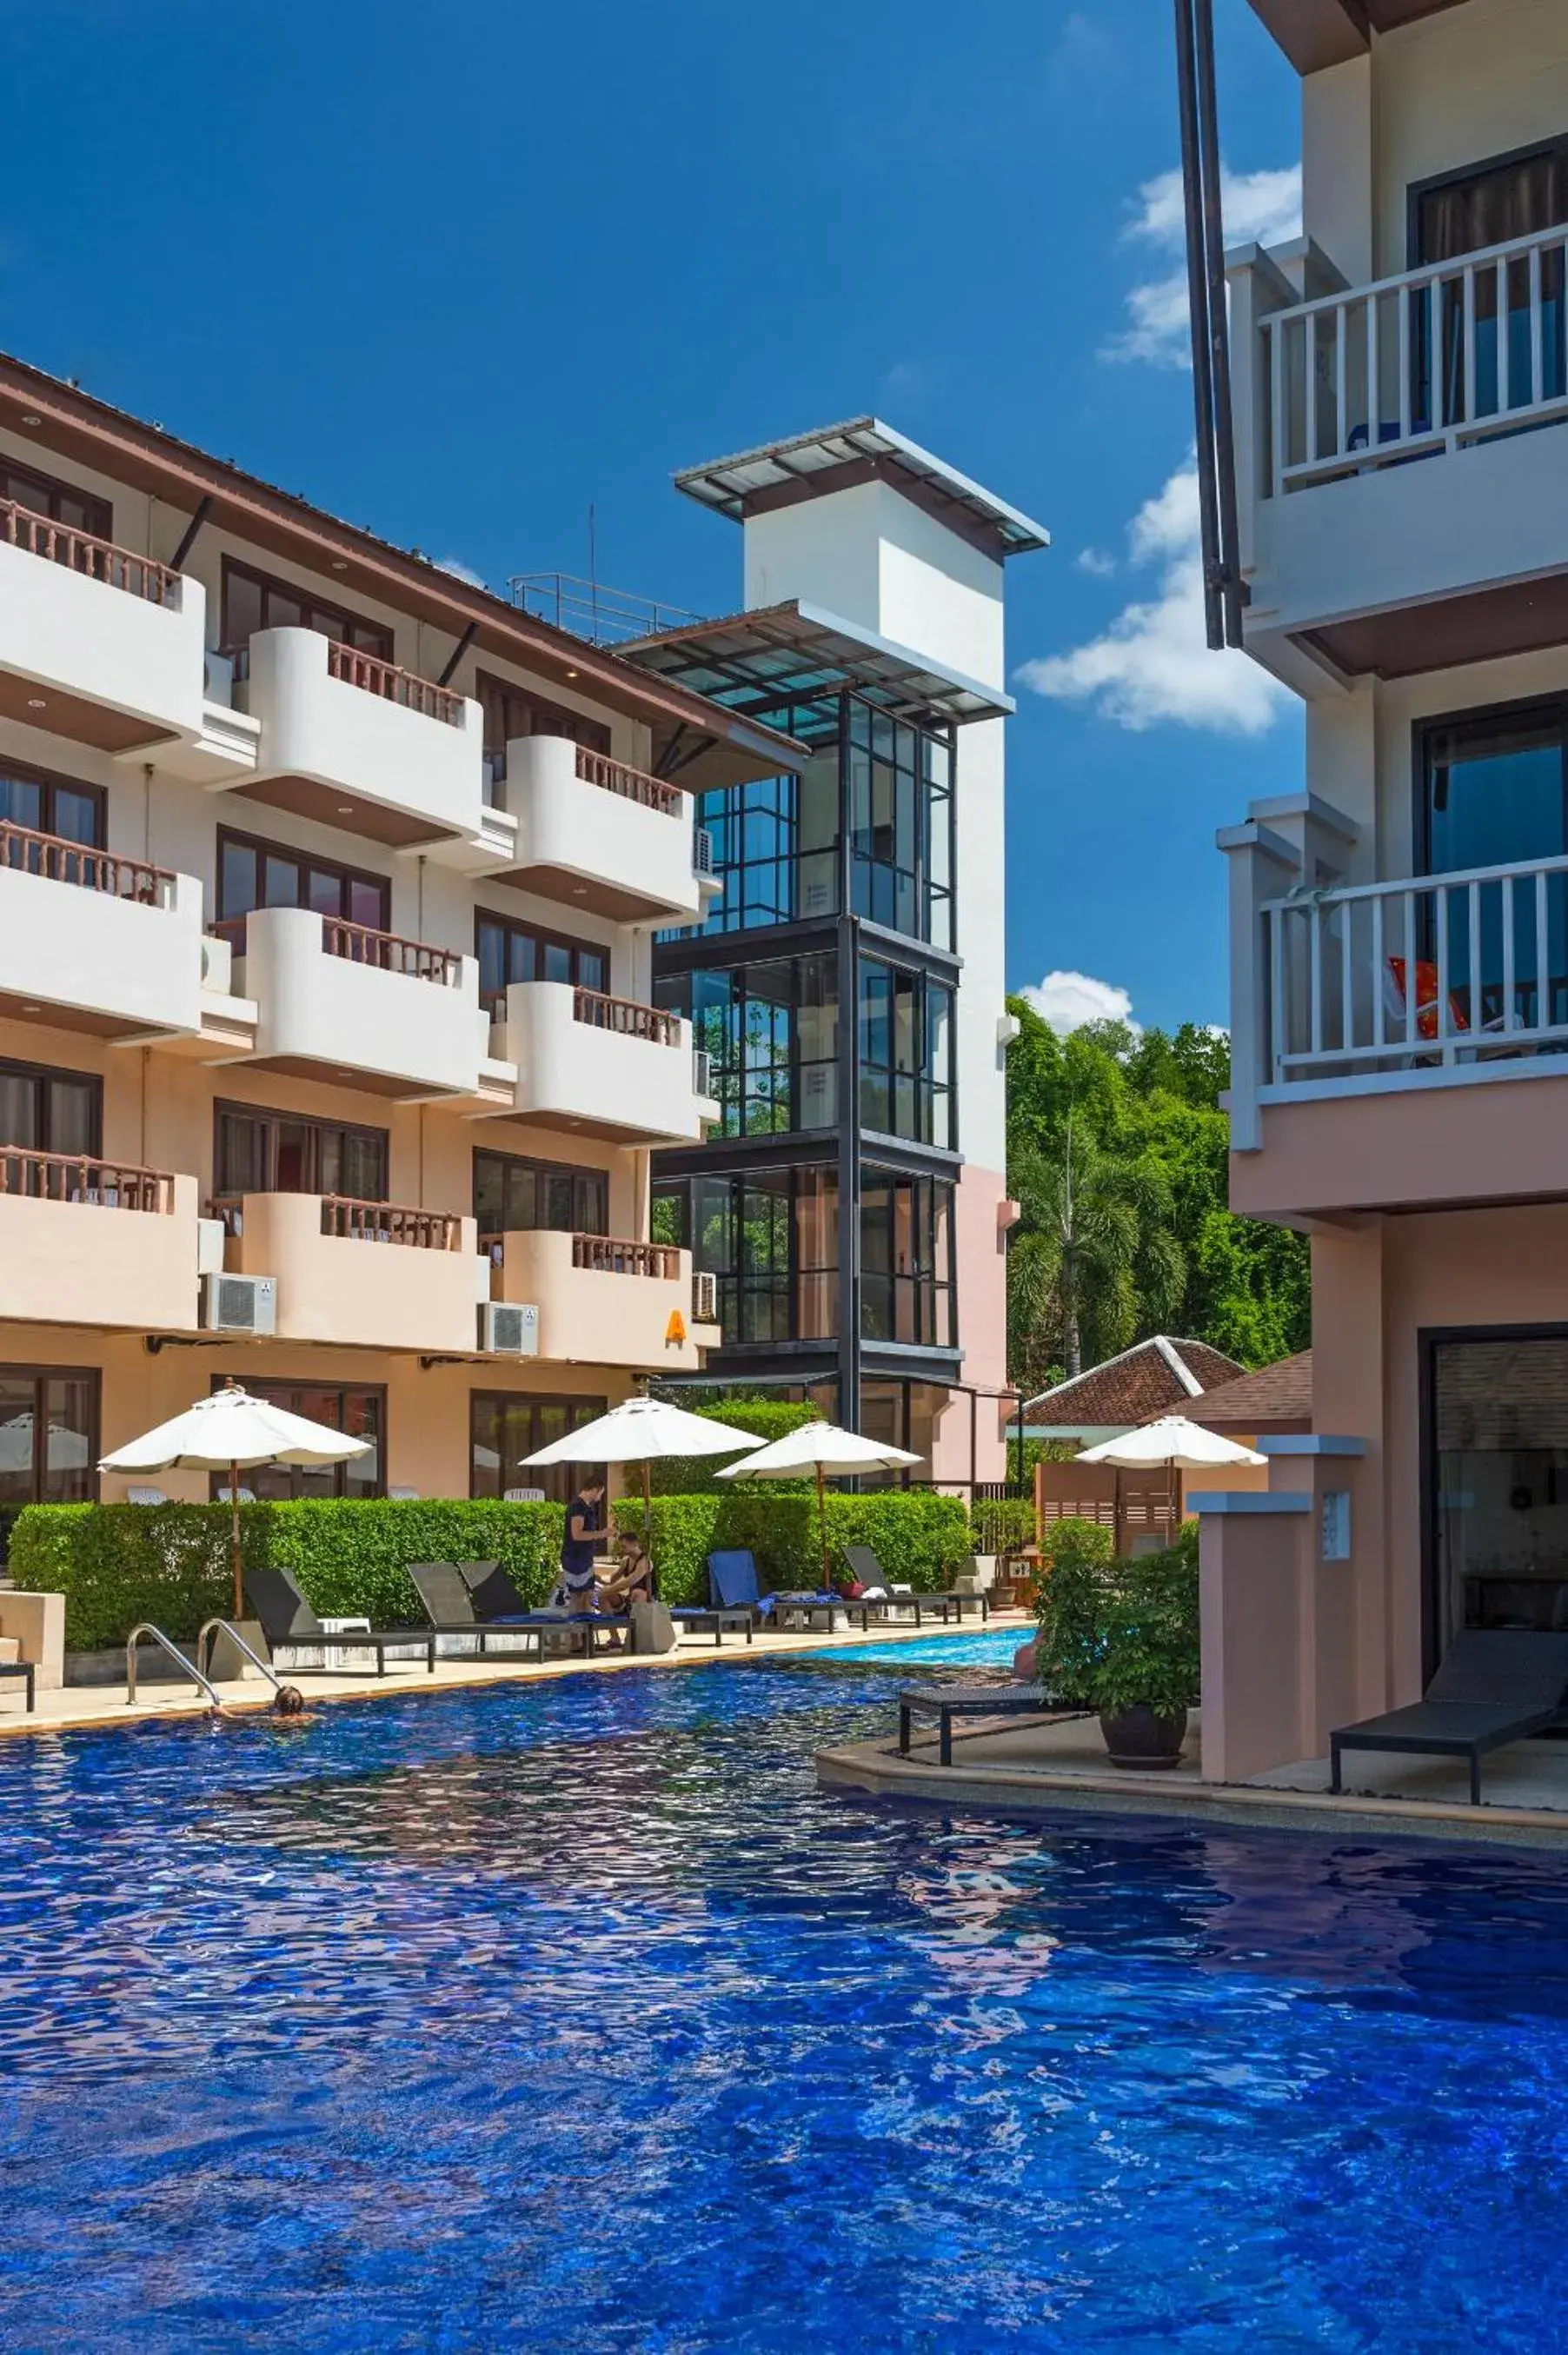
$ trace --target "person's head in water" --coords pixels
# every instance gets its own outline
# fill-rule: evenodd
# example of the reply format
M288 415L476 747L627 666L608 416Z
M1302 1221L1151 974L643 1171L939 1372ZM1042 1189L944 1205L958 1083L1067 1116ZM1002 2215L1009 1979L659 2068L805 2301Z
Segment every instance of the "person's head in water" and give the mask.
M283 1684L278 1688L273 1703L274 1713L280 1717L299 1717L304 1713L304 1700L300 1689L291 1684Z

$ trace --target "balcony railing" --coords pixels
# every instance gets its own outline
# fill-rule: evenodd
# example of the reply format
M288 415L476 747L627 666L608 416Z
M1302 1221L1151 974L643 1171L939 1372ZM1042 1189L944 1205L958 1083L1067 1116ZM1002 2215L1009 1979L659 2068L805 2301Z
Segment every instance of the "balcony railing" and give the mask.
M453 987L461 981L463 961L461 954L343 920L324 918L324 950L329 955Z
M573 1018L581 1023L665 1046L679 1044L679 1018L642 1003L578 987L573 996Z
M180 575L168 566L78 528L65 526L12 501L0 502L0 539L158 605L177 611L181 602Z
M0 821L0 866L150 906L171 907L177 881L174 873L145 862L101 851L72 840Z
M330 677L456 728L464 726L464 699L460 695L337 640L327 639L327 666Z
M456 1251L461 1244L462 1219L455 1215L336 1196L322 1197L321 1225L323 1235L443 1252Z
M680 789L580 743L575 746L575 769L579 779L666 815L677 815L686 797Z
M171 1214L174 1208L174 1175L82 1156L60 1155L0 1145L0 1197L14 1196L155 1214Z
M1271 313L1261 321L1268 355L1269 480L1273 491L1285 491L1352 472L1429 455L1568 417L1568 346L1565 343L1564 293L1568 272L1568 228L1559 228Z
M1264 971L1269 1004L1267 1069L1274 1085L1355 1075L1506 1061L1568 1050L1568 856L1384 883L1297 892L1262 906Z
M679 1249L655 1243L578 1233L572 1236L572 1266L595 1272L668 1281L677 1279L681 1269Z

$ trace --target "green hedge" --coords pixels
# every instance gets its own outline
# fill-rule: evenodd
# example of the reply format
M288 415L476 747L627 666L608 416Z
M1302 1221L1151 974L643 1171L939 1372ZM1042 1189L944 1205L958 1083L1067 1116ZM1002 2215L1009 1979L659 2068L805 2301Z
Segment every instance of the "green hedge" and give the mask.
M744 1548L754 1553L762 1588L815 1588L820 1584L820 1538L815 1494L803 1497L762 1482L709 1495L654 1497L650 1545L664 1597L674 1604L707 1601L706 1557L710 1550ZM942 1588L966 1567L971 1550L967 1509L961 1499L922 1490L827 1496L827 1519L830 1568L840 1568L845 1544L871 1546L889 1577L923 1590ZM616 1525L641 1529L641 1499L622 1497L612 1508Z
M330 1499L242 1506L241 1549L244 1562L277 1561L293 1570L315 1607L325 1615L366 1614L379 1626L422 1624L423 1615L403 1565L423 1560L499 1559L532 1603L545 1600L555 1579L563 1525L561 1508L549 1504ZM18 1517L11 1533L11 1575L17 1588L65 1593L67 1647L91 1651L122 1643L135 1622L148 1618L177 1640L193 1638L204 1618L232 1610L229 1506L169 1504L156 1507L121 1505L27 1508Z
M977 1499L970 1508L975 1552L984 1555L997 1555L1033 1543L1035 1529L1034 1508L1031 1497L1011 1497L997 1499Z

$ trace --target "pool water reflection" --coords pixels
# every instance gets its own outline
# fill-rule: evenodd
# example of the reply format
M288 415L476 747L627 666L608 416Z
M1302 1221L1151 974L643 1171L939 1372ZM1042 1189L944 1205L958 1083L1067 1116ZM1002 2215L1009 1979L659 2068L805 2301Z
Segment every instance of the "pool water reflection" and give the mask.
M205 2347L866 2350L1536 2350L1556 2343L1568 2281L1561 2214L1568 2052L1568 1874L1553 1859L1100 1819L1024 1826L858 1804L817 1792L812 1751L888 1722L897 1667L847 1653L801 1667L741 1661L332 1708L292 1735L257 1721L13 1742L2 1750L0 2332L8 2350Z

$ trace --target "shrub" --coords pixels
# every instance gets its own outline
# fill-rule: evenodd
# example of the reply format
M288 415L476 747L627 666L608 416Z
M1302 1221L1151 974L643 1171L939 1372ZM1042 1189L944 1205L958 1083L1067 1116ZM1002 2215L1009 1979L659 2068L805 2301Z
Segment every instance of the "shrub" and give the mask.
M403 1566L412 1561L502 1560L530 1603L546 1599L559 1561L563 1518L560 1506L460 1500L415 1501L311 1499L245 1506L240 1512L242 1561L280 1563L293 1570L313 1604L325 1615L365 1615L379 1626L422 1624L424 1615ZM118 1505L26 1508L11 1535L11 1574L18 1588L65 1593L66 1641L71 1649L98 1649L122 1643L137 1621L148 1618L176 1640L193 1639L204 1619L231 1613L230 1513L228 1505L170 1504L157 1507Z
M971 1526L974 1552L984 1555L997 1555L1032 1543L1035 1525L1032 1498L1008 1497L997 1499L976 1498L971 1508Z
M701 1603L707 1600L706 1556L711 1550L747 1549L755 1555L761 1588L816 1588L821 1579L820 1532L815 1492L802 1497L776 1483L723 1487L717 1494L653 1498L650 1542L663 1595L670 1603ZM926 1590L945 1586L965 1565L971 1550L967 1513L962 1500L919 1489L826 1497L830 1567L839 1565L846 1544L866 1544L873 1549L890 1578ZM624 1497L612 1508L617 1527L641 1527L642 1500Z
M1117 1713L1141 1704L1163 1715L1175 1715L1197 1702L1200 1685L1198 1523L1186 1524L1169 1549L1132 1559L1112 1559L1110 1531L1084 1520L1062 1520L1048 1533L1048 1557L1040 1585L1038 1659L1040 1678L1052 1691L1104 1712Z

